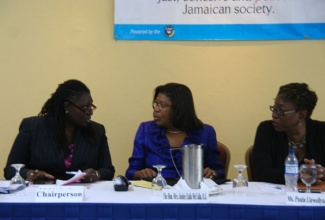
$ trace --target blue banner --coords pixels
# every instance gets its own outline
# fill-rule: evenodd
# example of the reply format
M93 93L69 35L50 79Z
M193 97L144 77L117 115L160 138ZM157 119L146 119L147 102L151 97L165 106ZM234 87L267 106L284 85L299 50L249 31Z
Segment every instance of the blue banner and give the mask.
M124 24L115 25L114 31L116 40L198 40L196 39L205 40L284 40L325 39L325 23L321 24L273 24L253 25L249 24L233 25L122 25Z

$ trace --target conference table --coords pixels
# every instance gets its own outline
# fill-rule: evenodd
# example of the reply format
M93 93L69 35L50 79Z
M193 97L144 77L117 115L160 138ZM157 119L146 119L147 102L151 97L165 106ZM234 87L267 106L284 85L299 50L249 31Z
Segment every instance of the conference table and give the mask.
M156 190L130 185L128 191L114 191L114 181L100 181L92 184L75 184L78 186L84 186L84 198L82 202L35 202L35 191L39 185L30 185L19 194L14 193L10 194L0 194L0 219L112 219L201 219L199 220L209 219L306 219L310 220L315 219L325 219L325 206L308 206L288 205L286 202L286 194L283 185L277 185L266 183L249 182L248 187L233 188L231 182L220 185L220 192L210 195L208 201L202 203L194 202L169 202L162 199Z

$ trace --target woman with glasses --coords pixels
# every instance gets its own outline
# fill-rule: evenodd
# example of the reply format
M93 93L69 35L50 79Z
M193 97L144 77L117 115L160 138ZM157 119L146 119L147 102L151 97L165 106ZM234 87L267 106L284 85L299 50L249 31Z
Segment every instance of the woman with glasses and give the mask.
M310 90L306 83L292 83L281 86L275 99L274 105L269 107L272 113L272 120L262 122L257 129L253 150L253 171L257 181L269 182L273 183L284 184L284 161L288 154L289 148L294 148L298 159L300 163L313 164L317 164L318 170L318 181L324 181L325 169L325 122L316 121L310 118L315 106L317 102L317 96L315 92Z
M216 134L214 129L211 125L204 124L199 120L195 113L193 98L190 89L185 85L174 83L167 83L169 84L159 86L155 89L152 106L153 108L153 120L141 123L135 136L133 153L129 161L129 166L126 172L127 179L145 179L149 180L156 176L157 171L152 166L158 164L167 165L162 171L162 176L168 180L178 179L179 175L174 165L171 157L173 157L176 167L180 172L182 169L182 153L178 150L173 151L171 156L170 151L171 149L180 147L184 145L193 144L204 144L204 169L203 173L204 177L213 178L224 178L224 172L219 157L219 153L217 149Z
M39 180L51 180L58 179L65 180L73 177L66 171L75 171L82 170L85 174L81 182L94 182L98 180L112 180L115 171L111 159L104 126L91 120L95 106L89 90L86 85L77 80L68 80L58 86L56 90L46 102L37 116L23 119L19 128L19 132L15 140L8 158L6 166L4 170L5 178L10 180L15 174L15 169L10 165L19 163L26 165L19 171L22 177L32 182L36 182Z

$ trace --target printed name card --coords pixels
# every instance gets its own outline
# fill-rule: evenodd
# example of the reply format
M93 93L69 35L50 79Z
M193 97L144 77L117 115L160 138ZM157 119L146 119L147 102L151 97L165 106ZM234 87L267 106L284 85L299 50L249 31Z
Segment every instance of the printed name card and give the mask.
M166 190L162 190L162 200L163 202L176 203L207 203L211 200L209 198L209 194L208 190L192 190L194 189L188 190L173 190L170 189Z
M325 193L301 193L293 192L290 192L286 193L286 204L294 205L298 205L303 206L303 205L308 206L325 206Z
M40 186L35 189L35 201L38 202L82 202L84 198L84 186L67 186L43 185L45 186Z

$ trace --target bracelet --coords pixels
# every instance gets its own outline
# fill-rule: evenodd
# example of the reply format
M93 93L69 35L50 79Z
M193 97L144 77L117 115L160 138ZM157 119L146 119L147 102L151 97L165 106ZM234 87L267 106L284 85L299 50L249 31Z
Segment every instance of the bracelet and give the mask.
M95 170L96 175L99 181L99 178L100 180L99 174L97 170Z
M217 177L217 174L214 170L212 174L210 177L210 179L213 179Z

